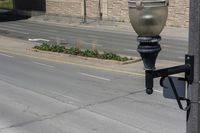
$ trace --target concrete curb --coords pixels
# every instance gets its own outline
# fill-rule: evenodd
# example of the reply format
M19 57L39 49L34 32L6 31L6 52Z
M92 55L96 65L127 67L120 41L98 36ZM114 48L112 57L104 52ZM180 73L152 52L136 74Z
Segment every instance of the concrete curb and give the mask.
M115 72L120 73L131 75L140 76L144 76L144 73L135 72L133 71L129 71L125 69L120 69L113 67L108 67L104 65L90 64L77 62L70 60L71 61L67 60L59 60L56 58L52 59L54 58L45 57L50 55L47 53L43 53L39 55L33 54L29 54L17 51L10 50L6 49L1 49L0 47L0 52L21 56L32 58L44 60L54 62L67 64L79 66L95 69L99 70ZM28 49L26 49L30 52L32 50ZM38 52L33 52L36 53ZM55 56L54 54L53 56ZM82 61L84 61L83 59Z
M0 52L5 53L32 58L50 61L53 62L61 63L79 66L95 69L100 70L114 72L138 76L144 76L143 64L140 59L135 61L134 63L120 64L112 61L105 61L94 59L86 59L74 57L65 54L45 52L37 52L33 51L32 47L36 45L30 42L12 38L0 36ZM166 61L158 60L157 64L158 68L163 68L163 67L179 65L180 63L181 62L176 63L178 62Z

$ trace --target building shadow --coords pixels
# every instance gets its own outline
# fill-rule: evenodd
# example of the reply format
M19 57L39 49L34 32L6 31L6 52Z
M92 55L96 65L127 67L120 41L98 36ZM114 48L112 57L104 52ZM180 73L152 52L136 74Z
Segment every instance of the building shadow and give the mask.
M23 20L30 18L30 16L23 15L17 14L17 13L12 11L0 10L0 22L16 21Z
M0 22L15 21L27 19L31 17L32 16L43 15L46 11L46 0L12 0L13 4L13 8L9 10L8 8L8 10L6 9L7 10L0 9Z
M13 5L15 10L19 10L30 11L34 11L45 12L46 10L46 0L13 0Z

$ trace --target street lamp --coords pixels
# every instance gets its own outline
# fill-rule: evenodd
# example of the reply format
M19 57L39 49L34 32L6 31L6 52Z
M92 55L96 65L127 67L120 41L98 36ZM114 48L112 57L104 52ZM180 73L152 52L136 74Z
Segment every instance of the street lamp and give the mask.
M192 55L186 55L185 58L185 64L177 66L162 69L156 70L155 65L156 60L159 52L161 51L161 47L159 43L161 41L161 37L159 35L163 29L166 24L168 13L168 9L169 1L167 0L130 0L128 1L129 5L129 13L130 21L134 30L135 30L138 35L137 39L139 43L137 51L139 52L142 58L144 65L145 71L146 89L146 93L148 94L152 94L153 92L153 82L154 78L162 77L161 78L161 86L165 87L166 81L165 79L167 78L172 89L173 94L178 103L179 107L182 109L184 109L180 101L183 100L187 101L188 105L186 109L188 109L189 105L189 101L190 100L185 97L180 97L177 91L176 87L181 87L176 85L177 80L172 81L175 79L170 76L171 75L181 73L185 73L185 77L183 79L183 84L186 82L190 84L194 83L193 82L194 64L194 56ZM183 91L185 91L185 88L183 88ZM176 79L179 77L175 77Z
M155 69L155 62L159 52L161 51L161 46L160 48L159 41L162 39L159 35L165 26L168 14L168 0L129 0L129 13L130 19L132 26L138 35L138 39L139 43L138 50L143 60L145 69L148 70Z

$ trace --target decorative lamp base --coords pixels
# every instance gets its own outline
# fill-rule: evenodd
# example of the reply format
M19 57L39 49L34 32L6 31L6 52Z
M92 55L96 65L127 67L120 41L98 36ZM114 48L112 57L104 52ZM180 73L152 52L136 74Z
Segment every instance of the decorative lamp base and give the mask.
M161 37L159 36L147 37L143 37L139 36L137 39L140 44L139 45L137 50L140 54L142 58L144 65L145 70L153 70L155 69L155 65L156 61L158 55L161 50L161 48L159 44L159 43L161 39Z

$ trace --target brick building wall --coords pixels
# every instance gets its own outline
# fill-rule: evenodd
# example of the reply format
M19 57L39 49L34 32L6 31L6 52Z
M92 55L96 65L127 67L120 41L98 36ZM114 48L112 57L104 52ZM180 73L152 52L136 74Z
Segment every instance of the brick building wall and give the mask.
M169 13L167 24L167 25L171 26L180 27L188 27L189 25L189 0L170 0Z
M47 13L52 14L58 14L62 15L71 16L82 17L83 15L83 0L47 0L46 2L47 6L46 4ZM127 0L100 0L101 2L100 3L101 11L103 14L103 19L107 19L116 21L125 22L129 22L128 11L128 5ZM187 0L170 0L169 13L167 24L168 26L181 27L188 27L189 21L189 1ZM98 18L99 16L99 0L87 0L87 16L93 18Z
M81 0L46 0L46 13L49 14L63 15L70 16L81 16L82 14L82 9L83 7L81 2L79 1Z

